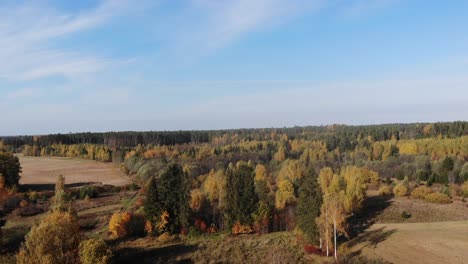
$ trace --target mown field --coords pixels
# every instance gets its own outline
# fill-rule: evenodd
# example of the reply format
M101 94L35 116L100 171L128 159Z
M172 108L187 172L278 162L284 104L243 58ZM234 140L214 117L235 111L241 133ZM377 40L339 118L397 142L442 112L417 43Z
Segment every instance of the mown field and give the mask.
M356 245L352 246L352 251L360 253L370 258L381 258L392 263L398 263L417 264L421 263L432 264L448 263L453 264L457 264L468 263L468 221L448 221L446 222L418 223L398 223L376 224L355 239Z
M468 203L456 199L450 204L435 204L406 197L396 197L379 200L375 191L367 193L371 202L374 198L377 202L372 207L375 214L372 220L372 225L346 244L353 255L361 255L371 259L380 259L392 263L430 263L468 263ZM410 216L406 218L401 217L403 212L407 212Z
M120 186L131 183L131 181L121 172L116 164L99 162L88 160L68 158L48 157L27 157L20 154L19 157L22 169L20 184L25 185L48 185L55 184L57 176L61 174L65 176L66 184L78 185L88 183L96 183Z

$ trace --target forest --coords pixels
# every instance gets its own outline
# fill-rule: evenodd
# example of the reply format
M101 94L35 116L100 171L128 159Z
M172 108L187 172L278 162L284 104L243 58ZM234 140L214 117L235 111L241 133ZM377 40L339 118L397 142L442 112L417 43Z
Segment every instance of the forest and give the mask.
M118 238L144 234L157 237L171 237L180 235L199 236L219 233L240 234L264 234L281 231L297 232L312 246L337 259L340 252L340 245L356 236L368 209L366 203L368 190L376 190L383 196L411 197L433 203L449 203L458 197L468 197L468 122L449 122L358 126L335 125L315 127L299 127L275 129L245 129L210 131L85 133L61 135L3 137L0 143L0 173L7 189L19 184L21 169L17 158L8 152L21 153L26 156L45 157L65 157L117 163L122 172L141 188L142 203L132 211L114 213L109 221L109 233ZM66 197L56 195L54 212L67 212ZM26 243L19 255L26 259L36 257ZM65 188L58 186L60 192Z

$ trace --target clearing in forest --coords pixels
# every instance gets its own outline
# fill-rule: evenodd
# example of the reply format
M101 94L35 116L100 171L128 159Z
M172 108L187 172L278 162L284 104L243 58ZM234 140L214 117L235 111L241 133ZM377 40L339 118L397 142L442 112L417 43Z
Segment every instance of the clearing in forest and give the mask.
M448 222L418 223L396 223L376 224L363 233L358 236L355 240L351 242L353 251L359 251L367 257L376 259L381 258L392 263L399 263L414 264L418 263L435 264L446 263L457 264L468 263L468 221L452 221Z
M123 174L115 164L80 159L51 157L26 157L22 155L18 155L22 169L20 184L25 185L50 185L55 184L57 175L63 174L65 177L67 185L73 185L77 186L89 183L99 183L120 186L131 183L128 177Z

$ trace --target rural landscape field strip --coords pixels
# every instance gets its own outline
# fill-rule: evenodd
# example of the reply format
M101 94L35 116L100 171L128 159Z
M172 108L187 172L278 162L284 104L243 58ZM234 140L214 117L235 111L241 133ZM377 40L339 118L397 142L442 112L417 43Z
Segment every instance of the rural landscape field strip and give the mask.
M393 263L401 263L416 264L421 263L434 264L445 263L460 264L467 263L468 259L468 221L452 221L448 222L418 223L406 223L376 224L357 238L363 242L353 247L353 250L360 251L369 257L382 258Z
M80 159L68 158L46 157L26 157L22 155L17 155L19 156L22 168L22 172L20 182L22 184L55 184L56 177L61 174L65 176L66 180L66 184L93 183L99 183L117 186L125 185L130 183L130 181L119 169L114 163L106 163Z

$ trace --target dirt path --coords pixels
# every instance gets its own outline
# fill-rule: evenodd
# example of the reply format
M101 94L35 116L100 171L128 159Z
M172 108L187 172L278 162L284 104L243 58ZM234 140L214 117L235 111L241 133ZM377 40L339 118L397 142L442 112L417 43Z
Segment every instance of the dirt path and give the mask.
M359 235L351 249L354 251L360 251L365 255L371 258L381 258L396 264L400 263L415 264L421 263L432 264L448 263L453 264L457 264L468 263L468 221L454 221L450 222L416 223L384 224L375 224L364 233Z
M54 184L56 181L56 177L60 174L64 175L66 179L66 184L94 183L111 184L109 185L119 186L131 183L129 179L123 174L115 164L99 162L95 161L69 158L43 157L25 157L21 155L18 155L21 165L23 171L21 175L20 184Z

